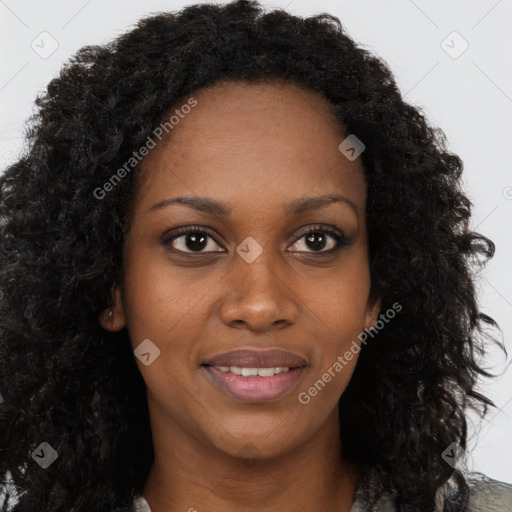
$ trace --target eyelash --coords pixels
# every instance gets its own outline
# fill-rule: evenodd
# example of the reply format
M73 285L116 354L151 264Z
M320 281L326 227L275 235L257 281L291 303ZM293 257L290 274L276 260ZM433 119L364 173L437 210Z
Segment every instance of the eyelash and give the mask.
M327 234L335 239L336 243L334 247L328 250L314 251L294 251L304 254L327 255L331 255L337 252L341 249L351 244L351 239L347 237L340 231L336 228L326 225L314 225L294 240L293 245L303 238L316 233ZM171 246L172 242L184 235L193 234L206 234L211 238L220 246L216 239L216 235L207 228L199 226L184 226L176 230L170 235L164 236L162 240L162 244L167 247ZM193 251L187 252L170 248L175 253L190 255L197 255L214 254L221 251L208 251L204 252L198 251Z

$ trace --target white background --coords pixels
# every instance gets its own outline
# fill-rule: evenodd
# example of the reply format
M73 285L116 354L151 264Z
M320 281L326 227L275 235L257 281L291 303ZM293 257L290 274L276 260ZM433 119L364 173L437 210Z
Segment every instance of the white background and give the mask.
M512 214L512 180L510 147L512 142L512 2L508 0L358 0L286 0L261 3L269 7L285 7L294 14L305 16L325 12L337 15L350 35L360 44L376 53L389 64L407 101L423 109L431 123L442 128L447 135L451 150L464 160L466 189L474 205L473 228L491 238L497 245L496 255L480 278L481 309L495 319L502 328L505 343L510 354L512 350L512 274L508 265L512 260L511 224ZM22 146L23 124L30 114L35 97L58 72L63 63L82 46L107 42L132 27L139 17L160 11L176 10L195 2L152 0L137 1L131 0L48 0L44 2L0 0L0 148L0 170L16 159ZM471 441L470 468L500 480L512 482L512 371L510 367L500 378L482 386L482 390L499 406L480 424L476 423ZM41 58L31 47L32 42L44 51L52 49L50 36L39 36L45 30L58 42L58 48L48 58ZM502 373L506 367L505 359L495 351L493 371ZM456 55L464 48L465 40L469 46L461 55Z

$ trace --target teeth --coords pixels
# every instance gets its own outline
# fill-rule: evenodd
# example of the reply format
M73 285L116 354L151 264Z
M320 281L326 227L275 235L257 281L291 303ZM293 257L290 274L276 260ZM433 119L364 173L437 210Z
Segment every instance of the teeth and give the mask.
M230 372L236 375L240 375L246 377L256 376L265 377L270 377L274 375L278 374L282 372L288 372L290 368L288 367L281 367L259 368L250 368L231 366L232 367L224 366L215 366L215 368L223 372Z

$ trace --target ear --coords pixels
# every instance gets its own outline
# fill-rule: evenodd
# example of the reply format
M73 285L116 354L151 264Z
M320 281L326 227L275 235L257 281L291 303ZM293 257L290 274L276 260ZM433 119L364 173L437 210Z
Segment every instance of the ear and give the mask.
M115 332L119 331L126 326L126 324L123 306L121 289L118 285L114 285L111 289L111 295L112 305L101 312L98 319L101 326L106 330L111 332Z
M381 307L382 302L381 299L373 289L372 290L369 296L365 320L365 329L369 329L370 327L374 327L377 321Z

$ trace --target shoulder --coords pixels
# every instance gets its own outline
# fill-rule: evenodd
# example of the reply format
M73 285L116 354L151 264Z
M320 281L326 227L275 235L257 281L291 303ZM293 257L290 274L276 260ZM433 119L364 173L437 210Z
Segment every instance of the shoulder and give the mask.
M465 475L466 481L469 488L469 497L467 507L467 512L512 512L512 484L510 484L492 479L480 473L470 473Z
M145 499L145 498L139 495L140 496L137 496L134 502L132 512L151 512L149 505Z
M439 489L436 498L436 511L451 510L459 510L463 512L512 512L512 484L507 483L492 479L483 474L475 472L457 472ZM370 510L377 512L396 512L399 508L397 502L399 495L387 473L383 470L378 468L371 468L361 475L354 504L349 512L366 512ZM460 499L458 495L464 482L468 489L464 499L465 505L455 505Z

